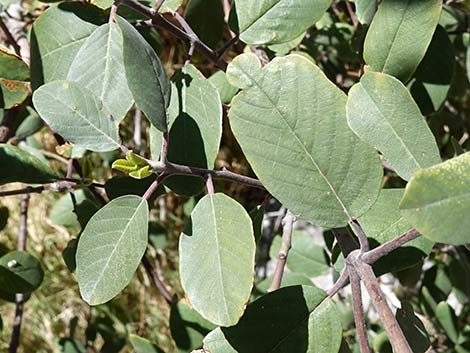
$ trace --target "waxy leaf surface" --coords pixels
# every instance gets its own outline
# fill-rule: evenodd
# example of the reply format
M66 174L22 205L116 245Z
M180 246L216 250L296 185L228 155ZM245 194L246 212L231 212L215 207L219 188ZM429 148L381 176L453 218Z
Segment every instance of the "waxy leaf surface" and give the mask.
M470 209L470 153L468 152L453 159L429 168L417 171L407 186L400 207L403 217L424 236L436 242L459 245L461 244L470 243L470 217L468 217Z
M391 0L383 0L379 6L368 31L364 45L364 58L366 63L375 71L387 73L405 82L410 78L423 58L439 20L442 7L442 0L405 0L401 1Z
M206 319L215 324L223 326L230 326L236 324L243 313L245 305L248 301L253 284L255 245L251 219L241 205L224 194L214 194L203 197L198 203L191 214L190 222L181 236L179 246L181 283L190 302L194 309Z
M440 162L439 151L433 135L419 109L407 89L400 81L389 75L367 71L363 76L358 84L354 85L350 91L347 106L347 119L350 127L358 136L381 152L386 160L391 164L399 176L408 181L416 170L431 166Z
M117 25L113 23L111 24L105 24L96 29L86 40L78 52L68 72L67 79L78 83L91 91L103 105L106 110L118 120L122 119L133 104L133 98L127 84L123 59L123 41L121 32Z
M241 40L248 44L277 44L289 41L297 37L321 18L331 4L332 0L264 0L260 1L244 0L236 0L231 15L233 18L232 29L240 34Z
M346 225L349 218L356 218L364 213L375 201L380 189L382 170L377 153L358 138L347 125L345 108L347 96L327 79L319 68L302 56L292 55L275 59L261 70L259 60L252 54L239 55L229 66L227 74L230 83L244 89L232 101L229 117L232 130L255 173L273 196L300 218L325 227L340 227Z
M75 145L97 152L103 152L117 149L120 145L117 123L114 119L107 111L103 109L102 105L94 95L88 90L77 83L66 81L54 81L42 86L34 92L33 99L33 103L41 118L57 133Z
M263 296L248 306L243 317L236 326L225 328L217 328L204 338L204 348L211 352L224 353L234 353L238 352L251 353L282 353L286 352L313 353L338 352L341 344L342 334L341 320L334 304L328 299L323 291L313 286L292 286L279 289Z
M110 300L118 294L128 285L144 254L148 243L148 208L147 201L139 196L127 195L113 200L94 214L87 224L79 239L76 257L77 268L76 272L82 298L91 305L96 305L104 303Z
M157 55L152 47L147 42L141 34L129 23L121 17L117 17L116 21L122 32L123 38L123 53L125 70L128 86L132 94L137 107L142 110L153 126L162 131L167 131L167 111L170 101L171 88L169 80Z

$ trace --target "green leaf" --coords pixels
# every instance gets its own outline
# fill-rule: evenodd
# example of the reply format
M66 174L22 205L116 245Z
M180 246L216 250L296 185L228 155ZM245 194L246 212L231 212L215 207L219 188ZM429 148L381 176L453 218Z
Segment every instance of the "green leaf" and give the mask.
M433 38L423 59L417 69L413 79L410 83L410 91L420 107L422 113L426 115L438 110L444 102L447 96L454 74L455 55L453 45L446 31L439 25L434 34Z
M73 209L74 208L71 197L68 193L61 196L54 204L50 211L49 216L50 219L53 224L68 227L78 226L79 224L77 217ZM74 192L77 203L81 203L82 202L89 197L84 190L77 190Z
M288 53L293 49L299 46L299 45L302 41L304 38L306 33L301 33L299 36L287 42L282 43L278 44L273 44L268 46L269 50L273 51L274 52L278 55L284 55Z
M11 52L4 47L0 47L0 108L5 109L13 108L23 102L29 94L30 89L29 80L29 69L26 63L23 62L20 57Z
M221 0L190 0L187 5L185 12L185 18L188 23L201 40L210 47L213 48L221 41L224 28L224 11Z
M77 268L77 276L82 297L89 305L97 305L107 302L118 294L128 285L146 250L148 239L148 208L147 201L137 196L126 195L113 200L94 214L88 223L79 239L76 256Z
M439 324L442 328L449 339L454 343L458 343L459 332L457 319L454 311L450 305L443 301L437 305L436 310L436 317Z
M347 105L347 118L349 125L354 132L365 141L379 150L387 161L391 164L399 176L408 181L417 170L431 166L440 162L439 150L431 132L412 97L404 85L398 80L386 74L367 71L358 83L351 88Z
M150 170L149 172L150 166L147 165L147 166L142 167L137 170L133 171L132 170L129 174L132 178L139 179L143 179L148 177L153 174L152 173Z
M231 84L246 88L232 100L229 118L232 130L255 173L272 195L300 218L325 227L338 227L346 225L349 218L358 218L374 203L379 192L383 172L376 152L354 135L347 125L345 108L346 95L329 81L320 69L302 56L292 55L275 59L261 70L258 60L254 54L241 54L228 67L227 76Z
M392 240L398 236L413 228L402 216L399 209L400 201L404 193L404 189L383 189L380 194L376 202L367 213L357 219L367 236L375 241L370 243L373 245L379 245ZM430 253L434 244L433 242L423 237L420 237L405 244L379 260L374 265L375 273L395 272L409 268L419 263L426 256ZM400 261L395 260L400 258Z
M138 168L134 163L129 161L125 159L117 159L119 160L115 160L112 164L112 168L123 172L128 173L134 171Z
M232 9L231 18L232 16L231 26L234 31L240 33L240 39L248 44L277 44L287 42L297 37L321 18L331 4L331 0L299 0L294 3L289 0L271 0L263 1L241 0L235 0L235 5Z
M442 7L442 0L405 0L401 1L383 0L379 6L368 31L364 45L364 60L374 71L387 73L405 82L410 78L423 58L439 20Z
M396 318L406 338L412 349L413 353L426 353L431 344L430 340L427 333L424 325L418 317L414 313L413 308L410 304L406 302L402 302L402 308L397 309Z
M190 307L188 303L183 300L181 300L176 303L173 303L171 307L170 322L171 336L175 342L178 349L181 353L186 353L198 348L202 347L202 343L204 336L208 334L211 330L216 329L215 325L206 320Z
M86 348L80 343L74 340L73 338L69 337L63 337L59 340L59 344L61 348L60 352L63 353L86 353Z
M170 101L171 88L170 83L162 66L160 60L154 50L134 27L121 17L117 17L116 21L122 32L123 38L123 52L125 71L128 86L132 94L137 107L143 112L152 124L154 126L161 131L167 131L167 111Z
M370 24L377 10L377 0L354 0L356 10L356 14L358 19L361 24Z
M121 32L115 23L101 25L88 37L78 52L73 61L67 76L67 80L76 82L88 89L95 95L97 99L104 107L106 111L113 115L118 121L122 120L133 104L133 97L127 85L123 59L123 40Z
M162 6L159 11L159 13L172 12L176 11L181 5L183 2L183 0L165 0Z
M94 31L100 25L107 22L107 18L101 10L90 4L83 2L68 2L52 6L38 17L34 22L31 33L31 80L32 88L35 89L45 83L57 80L62 80L66 79L70 67L77 53L86 40Z
M169 119L170 128L169 137L168 160L174 163L196 167L212 169L219 150L222 132L222 106L218 92L212 83L208 80L191 64L186 64L172 79L172 97L169 109ZM179 194L190 196L198 194L204 189L204 182L198 177L174 176L167 179L165 183L171 190Z
M17 147L7 144L0 144L0 185L13 182L19 182L36 184L52 182L57 179L58 175L52 170L50 166L46 164L31 154Z
M190 221L180 238L179 246L181 283L189 300L196 311L206 319L218 325L229 326L236 324L243 313L245 305L249 298L253 284L255 245L251 221L248 215L241 205L224 194L207 195L200 200L192 212Z
M39 287L42 282L44 275L41 265L38 260L27 252L23 251L13 251L8 253L0 258L0 289L8 294L23 293L30 293Z
M117 123L110 114L103 109L101 104L91 92L77 83L66 81L53 81L42 86L33 93L33 102L36 109L43 120L56 132L75 145L94 151L99 152L111 151L119 148L120 144Z
M135 353L164 353L161 349L154 345L149 341L143 338L133 334L129 334L129 340Z
M281 288L290 286L301 285L313 286L313 284L309 277L303 274L295 272L285 271L282 277ZM256 290L262 293L263 295L267 293L271 285L273 280L272 276L266 278L257 284L256 285Z
M228 81L226 77L226 73L223 71L216 71L213 75L209 77L209 81L216 87L219 93L222 104L223 103L229 104L231 100L238 90L237 87L232 86Z
M43 121L41 119L35 110L31 107L27 105L25 112L27 115L25 119L21 123L18 127L15 132L15 138L19 140L23 140L39 131L44 125Z
M248 353L277 353L286 352L331 353L338 352L341 344L342 334L342 328L340 318L335 306L326 296L324 292L314 286L291 286L274 291L260 298L248 306L244 315L236 326L228 328L218 328L210 333L204 340L204 348L210 352L225 353L243 352Z
M114 177L106 181L105 186L106 195L107 195L109 199L114 199L124 195L128 195L130 194L134 195L143 196L146 191L152 183L156 180L157 176L155 173L147 178L140 180L130 177L121 177L123 176ZM148 201L149 205L152 206L156 198L157 197L165 193L164 186L158 188L156 192L152 195Z
M470 236L468 230L470 226L470 219L467 215L470 208L470 194L468 186L470 182L470 153L465 153L455 158L430 168L418 171L408 184L403 198L400 205L401 212L404 218L422 234L433 241L451 244L461 244L470 243Z
M295 231L292 237L292 241L291 248L288 255L286 264L288 269L294 272L300 273L310 277L318 276L324 273L329 269L328 262L324 249L320 246L315 244L314 239L308 234L303 232ZM281 237L277 235L274 239L270 249L270 257L273 259L277 259L281 243Z

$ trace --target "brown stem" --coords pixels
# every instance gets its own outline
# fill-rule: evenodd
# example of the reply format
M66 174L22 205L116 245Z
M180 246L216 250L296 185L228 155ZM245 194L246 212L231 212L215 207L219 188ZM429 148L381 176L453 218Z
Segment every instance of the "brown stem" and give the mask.
M157 14L158 12L162 6L165 1L166 0L157 0L155 3L154 7L153 5L153 9Z
M421 235L416 229L412 229L396 238L377 247L367 252L362 255L362 259L365 263L370 264L374 263L378 260L404 244L419 237Z
M225 70L227 65L227 63L219 58L215 52L204 43L196 36L196 38L191 34L173 24L155 11L154 9L150 8L135 0L122 0L122 3L145 15L146 16L151 19L151 24L158 26L168 31L178 38L185 41L194 41L194 47L204 56L215 63L220 69Z
M355 270L364 284L368 292L372 302L379 316L384 328L387 333L390 342L395 353L413 353L395 317L386 300L373 271L371 266L365 263L358 257L357 261L352 261Z
M0 28L4 33L8 43L12 46L14 50L16 55L21 56L21 49L20 47L13 36L3 20L0 15Z
M147 200L149 200L149 199L152 195L158 188L161 184L168 176L169 175L165 173L161 173L157 178L149 187L142 197L143 198Z
M169 145L169 135L168 131L165 131L163 134L162 144L160 156L160 160L165 166L167 162L168 151Z
M291 241L293 228L293 224L295 220L295 216L288 210L282 221L283 229L281 246L279 252L278 256L278 260L276 266L271 285L267 291L270 292L280 288L284 271L285 266L290 248L291 248Z
M327 293L328 297L332 297L342 288L348 283L349 276L349 272L345 267L341 272L340 276L333 286L333 287L328 290Z
M349 278L351 283L352 298L353 306L353 312L356 330L357 338L359 345L361 353L372 353L369 345L364 314L363 308L362 295L361 284L360 279L353 266L347 263L347 270L349 274Z
M161 279L153 268L147 256L144 256L141 261L145 269L152 280L152 281L155 286L160 292L168 304L172 304L172 296Z
M351 220L348 222L351 227L358 238L361 252L363 253L369 250L369 243L366 235L359 223L355 220Z
M16 353L19 346L24 304L25 300L24 294L18 293L15 296L15 304L16 304L12 335L10 341L8 353ZM27 229L27 218L30 195L25 193L22 197L20 204L20 220L19 233L17 245L17 251L25 251L26 247Z

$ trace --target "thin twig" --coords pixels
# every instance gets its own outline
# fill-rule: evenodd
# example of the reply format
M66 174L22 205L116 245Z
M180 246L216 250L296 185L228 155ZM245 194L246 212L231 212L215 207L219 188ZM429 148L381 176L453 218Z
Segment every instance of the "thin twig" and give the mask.
M21 56L21 49L20 47L3 20L0 15L0 28L4 33L8 43L12 46L14 50L16 55Z
M367 252L362 255L362 259L365 263L369 264L373 264L378 260L406 243L411 241L417 238L422 235L415 229L413 229L396 238L381 245Z
M20 334L22 322L24 304L25 300L24 294L18 292L15 296L15 302L16 304L14 321L13 325L13 329L9 346L9 353L16 353L19 346L20 340ZM19 234L17 244L17 251L26 251L27 227L27 218L30 195L28 194L24 194L21 200L20 205L20 219Z
M220 69L225 70L227 65L227 63L218 57L216 53L197 37L197 39L191 34L173 24L159 14L153 9L146 6L136 0L122 0L122 3L130 7L151 19L151 22L146 21L137 23L140 25L151 25L160 27L168 31L178 38L185 41L189 41L193 40L195 48L204 56L215 63Z
M371 266L363 262L359 257L359 261L352 261L353 265L359 276L367 289L372 302L379 316L393 349L397 353L413 353L395 317L386 300Z
M367 335L366 324L364 315L362 298L361 283L360 279L355 269L350 263L346 265L351 285L352 298L353 308L353 312L356 330L357 338L359 345L361 353L371 353Z
M340 275L338 279L333 286L327 292L328 297L331 298L342 288L348 283L349 277L349 273L348 271L345 267L340 274Z
M164 131L166 132L163 132L162 146L161 147L160 160L163 165L165 165L167 164L167 160L169 144L169 135L168 131Z
M280 288L285 267L289 251L291 247L291 241L293 228L293 224L295 220L295 216L288 210L282 221L283 229L281 245L278 256L278 260L276 266L271 285L267 291L270 292Z
M157 0L155 3L154 7L153 5L153 9L157 14L158 12L162 6L164 4L165 0Z
M346 8L352 23L354 27L357 27L358 23L358 21L355 13L353 9L349 0L348 0L346 1L345 2Z
M163 282L153 268L147 256L144 256L141 261L145 269L152 280L152 281L155 286L160 292L168 304L172 304L172 296L170 292L168 290Z
M109 17L108 22L110 24L114 23L115 21L115 17L118 10L119 4L119 0L115 0L110 9Z
M158 188L161 184L168 176L169 175L165 173L161 173L157 178L149 187L142 197L143 198L147 200L149 200L152 195Z
M356 220L351 220L348 222L351 227L358 238L361 252L363 253L369 250L369 243L366 235L364 231L360 225Z
M184 30L188 35L189 48L187 57L185 63L186 64L190 63L192 57L194 53L196 43L199 39L197 35L192 29L185 19L177 12L173 13L174 18L178 21Z

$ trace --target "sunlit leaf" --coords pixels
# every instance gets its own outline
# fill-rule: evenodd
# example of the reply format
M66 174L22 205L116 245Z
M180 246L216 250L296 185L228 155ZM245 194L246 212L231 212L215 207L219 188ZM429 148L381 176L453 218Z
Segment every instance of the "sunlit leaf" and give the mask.
M253 285L255 245L251 220L242 206L224 194L207 195L200 200L192 212L190 221L180 238L179 246L181 283L190 302L194 309L206 319L218 325L229 326L236 324L243 313Z
M439 150L432 134L417 106L407 89L400 81L389 75L367 71L358 83L351 88L347 104L347 118L349 125L354 132L365 141L379 150L400 176L405 180L409 180L415 171L431 166L440 162Z
M29 79L29 69L25 62L19 57L5 48L0 46L0 108L5 109L9 109L18 105L24 101L29 94L30 90Z
M232 101L229 117L232 130L255 173L271 194L275 197L298 217L326 227L344 226L350 218L356 218L365 212L374 202L379 192L382 176L382 171L378 157L375 151L357 138L348 127L345 113L346 96L328 80L319 68L302 56L292 55L275 59L262 69L256 56L252 54L241 54L229 66L227 72L229 82L244 89Z
M142 258L146 249L148 240L148 210L147 201L138 196L128 195L113 200L97 212L89 221L79 239L76 256L77 268L77 276L81 294L84 300L91 305L97 305L108 301L117 295L128 285Z
M468 230L470 226L470 219L467 215L470 208L470 192L468 186L470 182L470 153L465 153L455 158L427 169L417 171L407 186L400 207L403 217L422 234L433 241L452 244L461 244L470 243L470 234Z

